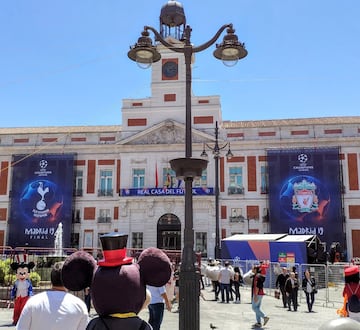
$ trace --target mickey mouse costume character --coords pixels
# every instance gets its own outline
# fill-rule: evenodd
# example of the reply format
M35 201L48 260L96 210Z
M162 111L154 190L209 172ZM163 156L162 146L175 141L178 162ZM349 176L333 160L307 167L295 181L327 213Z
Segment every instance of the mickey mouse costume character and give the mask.
M165 285L171 276L171 263L166 254L157 248L147 248L140 255L136 264L131 257L126 257L126 247L128 235L117 233L111 233L100 236L104 259L100 260L96 269L91 268L93 257L87 253L80 251L74 253L66 259L62 271L63 281L66 288L73 291L82 290L86 287L90 287L93 305L99 316L91 320L86 330L110 330L114 329L139 330L152 330L151 326L137 315L142 308L146 299L146 284L159 287Z
M14 262L10 265L13 270L16 271L16 280L11 291L11 300L14 300L13 321L13 325L16 325L20 316L22 310L29 297L33 295L33 291L32 284L29 278L29 274L31 269L35 266L34 262L25 263L24 260L20 262ZM26 261L26 256L24 256L24 257Z

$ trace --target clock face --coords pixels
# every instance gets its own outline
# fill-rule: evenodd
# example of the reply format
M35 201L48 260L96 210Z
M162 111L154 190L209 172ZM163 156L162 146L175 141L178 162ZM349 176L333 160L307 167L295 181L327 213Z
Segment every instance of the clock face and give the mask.
M173 78L177 76L178 70L178 66L176 62L174 61L168 61L163 65L162 70L163 76L167 78Z

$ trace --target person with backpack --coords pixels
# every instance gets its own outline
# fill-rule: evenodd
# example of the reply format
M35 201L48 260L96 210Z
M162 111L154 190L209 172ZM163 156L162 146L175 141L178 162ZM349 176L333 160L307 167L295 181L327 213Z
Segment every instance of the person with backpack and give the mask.
M302 288L306 296L306 300L309 312L312 312L312 308L314 303L316 290L316 285L315 278L311 276L310 271L307 269L304 273L304 277L302 281Z
M351 266L344 269L345 277L345 284L343 292L344 301L347 301L346 305L347 313L349 317L360 322L360 299L359 266Z

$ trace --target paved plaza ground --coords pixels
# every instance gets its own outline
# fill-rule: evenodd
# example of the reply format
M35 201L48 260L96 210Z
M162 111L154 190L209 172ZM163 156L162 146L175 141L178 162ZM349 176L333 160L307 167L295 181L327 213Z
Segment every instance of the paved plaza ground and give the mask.
M301 299L299 308L297 312L290 312L286 309L282 307L282 302L269 295L264 297L262 305L262 310L271 318L265 327L259 329L288 330L303 330L318 329L321 325L327 321L338 318L336 312L337 308L341 307L341 303L324 305L324 301L315 301L314 313L308 313L305 300ZM252 326L255 322L255 317L250 305L250 292L249 288L241 288L241 304L233 304L231 301L228 305L213 301L215 294L211 291L211 287L207 287L202 291L206 300L200 299L200 329L205 330L210 329L210 323L217 327L218 330L240 330L253 329ZM176 312L177 308L175 303L172 312L165 311L164 320L162 325L162 329L167 330L174 330L178 329L179 319L179 313ZM12 309L2 308L0 311L0 329L16 329L11 325ZM143 319L148 320L148 313L146 309L139 314ZM42 330L48 329L38 329Z

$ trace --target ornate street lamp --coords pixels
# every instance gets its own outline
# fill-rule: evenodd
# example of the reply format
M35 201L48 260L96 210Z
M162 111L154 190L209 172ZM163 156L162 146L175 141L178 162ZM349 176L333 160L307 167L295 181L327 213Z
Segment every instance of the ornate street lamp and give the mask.
M215 133L215 143L213 147L208 144L204 142L203 150L201 154L201 158L209 158L206 152L206 148L207 149L213 152L215 163L215 250L214 255L215 253L215 259L219 259L221 256L220 235L219 216L219 160L221 151L227 147L229 148L226 154L226 159L232 159L233 155L230 148L230 142L226 142L219 146L218 131L218 123L216 120Z
M192 144L191 97L191 91L192 77L191 62L193 54L204 50L214 44L224 30L227 29L227 34L221 44L216 45L216 50L213 52L215 57L232 65L240 59L244 58L247 54L243 44L239 42L233 28L232 24L227 24L222 26L210 40L199 46L195 47L191 42L191 27L187 24L180 39L183 43L183 47L177 47L165 40L162 35L154 28L150 26L145 26L141 36L136 44L129 49L128 56L130 59L136 62L142 67L149 67L151 64L160 60L161 56L156 47L149 36L149 30L155 35L155 40L173 52L180 53L184 55L186 75L185 84L185 110L186 114L185 123L185 158L174 159L170 161L171 167L175 171L177 176L183 178L185 182L185 210L184 243L180 270L179 297L179 330L198 330L200 326L199 317L199 274L196 268L196 259L194 249L193 215L192 184L195 177L201 176L202 170L207 167L207 160L192 158ZM182 6L178 1L168 1L167 5L163 7L161 15L162 19L166 18L166 25L170 28L185 22L185 17Z

